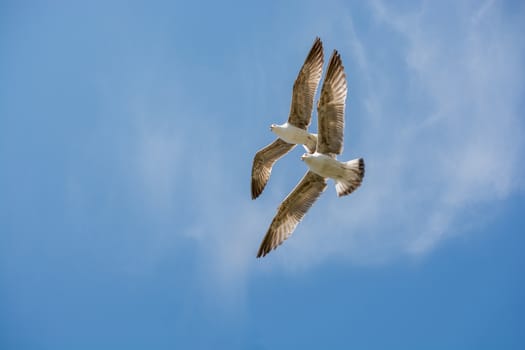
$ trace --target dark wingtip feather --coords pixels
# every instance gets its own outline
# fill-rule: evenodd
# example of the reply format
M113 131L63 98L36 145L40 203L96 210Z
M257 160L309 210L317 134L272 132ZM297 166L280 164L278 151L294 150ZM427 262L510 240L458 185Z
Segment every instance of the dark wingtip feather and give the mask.
M252 200L254 200L262 193L262 189L255 185L255 182L252 178L251 188L251 192Z
M326 74L325 80L330 80L336 77L336 73L339 71L343 72L342 73L344 77L345 76L343 63L342 62L340 55L338 51L334 49L331 56L329 61L328 70Z
M254 177L254 173L255 163L254 164L252 167L252 171L251 188L251 194L252 200L255 200L262 192L264 188L264 185L261 189L261 187L255 179Z
M318 38L317 36L311 49L305 60L305 63L310 61L311 60L315 57L317 57L317 60L322 62L323 60L323 47L322 42L319 37Z
M269 247L268 246L266 240L263 240L259 249L256 257L259 258L264 257L273 249Z

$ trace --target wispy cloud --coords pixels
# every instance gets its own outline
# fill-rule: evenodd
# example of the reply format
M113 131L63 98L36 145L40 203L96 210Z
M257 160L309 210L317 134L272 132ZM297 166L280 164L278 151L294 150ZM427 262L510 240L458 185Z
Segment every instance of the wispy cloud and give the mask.
M400 62L403 66L393 67L381 62L384 58L375 54L373 43L361 41L352 26L348 35L355 59L361 69L362 81L367 83L363 101L351 100L355 104L362 104L368 115L346 116L352 120L356 118L369 120L358 124L363 128L355 133L366 135L366 139L345 148L364 150L367 163L367 173L363 187L350 198L337 201L333 199L321 206L315 216L324 218L321 223L309 222L302 227L303 237L292 243L297 261L307 265L313 258L317 260L341 257L364 262L380 261L406 253L419 255L429 251L444 238L460 234L467 220L478 220L467 214L474 207L503 199L522 188L523 167L520 161L524 153L522 137L524 127L520 112L523 96L524 46L513 24L505 21L497 4L485 4L480 9L459 4L449 4L446 11L438 5L427 3L409 13L397 13L379 1L372 8L381 29L399 46L389 52L392 60Z
M468 210L503 199L522 188L523 122L519 116L523 98L524 48L513 22L524 18L523 14L514 17L510 23L502 18L502 9L497 2L488 2L479 7L450 3L446 10L437 4L425 3L410 12L396 12L381 2L374 2L367 14L375 19L373 31L392 43L381 49L356 26L351 13L340 11L337 18L344 30L328 40L339 43L350 79L361 87L350 86L346 146L341 159L365 156L367 170L363 187L349 197L339 199L331 186L298 227L293 237L263 262L267 265L300 270L330 260L349 260L359 263L380 263L402 255L417 256L431 251L442 239L462 233L473 219ZM187 217L177 233L196 241L199 247L198 256L205 262L201 272L212 279L219 289L235 290L260 263L253 257L278 204L271 189L256 203L249 201L248 184L253 149L244 149L240 155L231 136L233 126L246 135L254 131L246 129L249 123L234 125L219 122L230 112L218 110L204 122L186 106L184 128L195 121L201 146L196 145L193 134L184 132L182 128L157 128L142 124L136 149L137 170L149 199L161 203L167 199L188 202ZM240 82L254 85L242 71L251 69L250 62L237 66ZM303 165L290 155L281 165L280 172ZM260 78L267 87L263 63L256 60ZM276 175L271 185L280 185L283 177ZM290 190L300 176L285 183ZM237 108L246 112L252 110L241 103ZM172 178L185 185L174 187ZM253 143L242 139L243 148Z

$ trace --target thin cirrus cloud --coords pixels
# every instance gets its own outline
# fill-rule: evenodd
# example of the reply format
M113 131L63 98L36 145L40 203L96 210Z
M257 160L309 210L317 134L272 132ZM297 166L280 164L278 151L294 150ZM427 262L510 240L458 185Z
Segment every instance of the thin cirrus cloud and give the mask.
M343 30L331 37L327 34L327 42L339 43L350 82L345 151L339 158L343 160L364 156L366 161L366 176L362 187L348 198L338 199L331 185L298 227L292 238L265 260L271 266L282 265L292 269L310 267L329 260L340 259L363 263L376 263L402 256L419 256L430 251L444 239L473 229L489 205L497 206L497 202L522 189L520 157L523 153L523 123L519 116L520 100L523 94L523 49L515 27L522 15L509 22L501 20L502 7L496 0L480 4L448 4L426 3L412 12L395 12L382 2L375 2L366 9L373 19L373 31L391 40L393 44L380 48L357 29L350 12L338 14L337 20ZM234 160L245 164L239 167L229 156L233 143L226 138L229 132L226 126L214 123L216 129L204 131L203 139L211 140L205 158L189 157L188 152L181 151L175 159L168 156L174 178L182 177L187 185L178 200L194 198L201 203L192 208L193 216L200 219L187 221L179 233L198 241L199 252L209 263L209 272L219 280L232 281L256 267L254 254L279 202L300 178L288 180L280 197L270 190L256 203L246 200L253 145L248 139L241 142L246 151ZM157 135L145 135L139 148L141 159L148 159L141 170L144 183L155 182L155 193L170 191L170 182L163 176L159 181L157 171L165 171L142 152L157 152L170 144L165 135L155 142ZM284 164L277 168L269 186L280 186L283 177L277 172L304 166L293 152L282 160ZM188 135L178 133L177 146L191 145ZM254 132L241 122L242 133ZM264 65L258 61L257 68L265 71ZM477 215L472 215L472 208L481 210Z
M375 2L371 10L378 24L399 46L388 54L401 65L401 75L387 64L382 65L384 58L374 54L374 43L359 39L351 22L347 22L351 52L362 73L362 81L366 87L362 102L351 98L351 103L363 103L366 115L354 118L368 118L369 122L361 122L359 132L367 137L352 147L366 152L367 174L362 188L345 204L332 199L316 216L324 218L320 224L310 222L303 237L294 246L295 255L301 263L339 256L362 262L380 261L403 254L420 255L430 251L444 238L465 232L485 216L482 206L505 198L522 188L520 173L524 170L519 160L523 153L523 125L519 115L519 106L523 91L523 48L513 24L501 20L499 4L489 2L478 8L455 4L446 8L456 16L446 16L445 5L427 3L416 11L408 14L396 13L380 2ZM471 215L472 208L481 210L477 215ZM450 33L443 29L444 25L454 28Z

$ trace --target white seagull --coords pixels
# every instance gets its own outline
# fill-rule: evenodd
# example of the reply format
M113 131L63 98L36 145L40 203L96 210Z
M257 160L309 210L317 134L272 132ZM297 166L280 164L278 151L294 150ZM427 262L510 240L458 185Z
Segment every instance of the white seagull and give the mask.
M309 169L303 178L293 190L280 205L276 214L260 246L257 257L263 257L278 246L291 235L308 210L327 187L327 178L335 180L335 187L338 196L348 195L361 185L364 174L364 160L360 158L344 162L336 161L336 155L341 154L343 149L344 115L347 90L346 77L340 56L335 49L330 60L317 108L318 114L318 140L316 152L312 154L306 153L300 158L308 165Z
M294 83L291 106L289 114L288 121L281 125L272 124L269 129L279 137L275 141L257 152L253 160L251 182L251 189L252 199L256 199L263 191L269 179L274 163L279 159L289 152L298 144L302 144L307 152L311 153L315 151L317 142L317 134L308 133L307 129L310 124L314 97L322 74L323 58L323 49L321 40L317 37Z

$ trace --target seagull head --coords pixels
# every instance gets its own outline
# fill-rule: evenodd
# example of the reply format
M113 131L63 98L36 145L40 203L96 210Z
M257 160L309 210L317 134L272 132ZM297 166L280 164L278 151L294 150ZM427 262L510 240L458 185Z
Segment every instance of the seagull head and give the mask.
M272 130L278 126L275 124L271 124L270 127L270 131L274 131Z
M303 161L306 159L304 158L308 158L308 153L304 153L301 157L301 160Z

